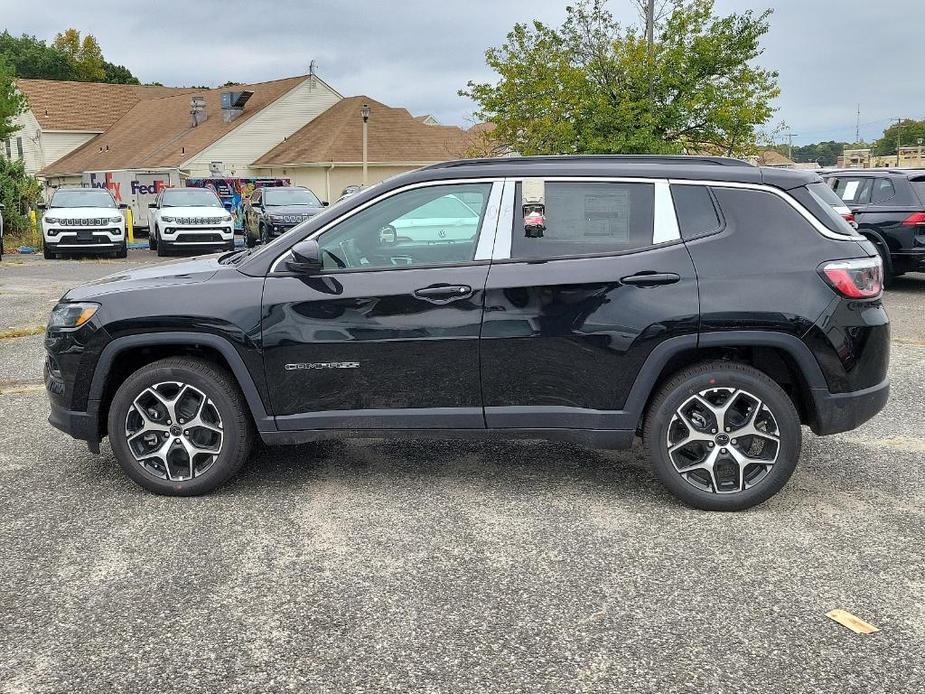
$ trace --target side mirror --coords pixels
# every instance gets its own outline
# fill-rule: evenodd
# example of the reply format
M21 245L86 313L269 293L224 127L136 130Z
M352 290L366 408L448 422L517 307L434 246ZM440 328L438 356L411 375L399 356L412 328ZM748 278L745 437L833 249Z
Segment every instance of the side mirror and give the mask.
M156 209L157 207L157 203L155 202L150 202L148 205L148 207L152 209Z
M44 210L47 208L47 203L43 202L41 202L36 205L37 209Z
M322 206L324 207L328 207L330 204L330 202L328 201L322 201Z
M317 241L313 239L305 239L294 245L290 250L292 258L286 261L286 266L289 271L301 274L315 274L322 270L321 250Z
M124 203L119 203L118 207L119 207L120 210L124 210L128 209L128 204Z

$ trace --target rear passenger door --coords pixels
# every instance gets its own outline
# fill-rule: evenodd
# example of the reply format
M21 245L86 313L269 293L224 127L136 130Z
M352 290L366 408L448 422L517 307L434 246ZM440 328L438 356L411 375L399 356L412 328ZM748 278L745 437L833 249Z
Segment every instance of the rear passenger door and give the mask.
M522 180L507 180L502 201L502 221L506 210L512 222L500 222L486 287L480 358L486 425L493 428L555 428L634 429L637 419L623 410L636 376L654 348L673 337L697 334L699 307L697 283L691 258L680 239L667 181L637 179L543 178L545 197L545 231L540 239L525 233ZM537 179L529 179L528 188L535 190Z

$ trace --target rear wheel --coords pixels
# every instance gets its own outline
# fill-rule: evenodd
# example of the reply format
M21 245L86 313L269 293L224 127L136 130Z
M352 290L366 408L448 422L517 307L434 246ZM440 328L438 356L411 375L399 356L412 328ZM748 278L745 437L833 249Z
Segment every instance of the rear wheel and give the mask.
M256 238L251 235L249 231L245 231L245 237L244 239L246 248L254 248L256 245Z
M108 420L108 431L114 453L126 473L139 485L155 493L182 496L205 494L214 490L236 473L247 459L255 438L254 425L240 390L227 372L204 360L185 357L172 357L149 364L128 377L113 397Z
M704 510L730 511L745 509L765 501L781 489L793 473L799 457L802 433L798 413L787 394L763 373L749 366L730 362L710 362L693 366L675 375L661 388L647 411L644 430L644 443L655 472L666 487L683 502Z

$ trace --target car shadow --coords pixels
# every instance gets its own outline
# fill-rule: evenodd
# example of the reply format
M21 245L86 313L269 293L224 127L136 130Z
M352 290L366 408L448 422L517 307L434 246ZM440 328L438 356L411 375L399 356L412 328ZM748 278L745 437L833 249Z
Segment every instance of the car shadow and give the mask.
M925 293L925 273L909 273L894 278L886 291L889 293L899 291L906 293Z

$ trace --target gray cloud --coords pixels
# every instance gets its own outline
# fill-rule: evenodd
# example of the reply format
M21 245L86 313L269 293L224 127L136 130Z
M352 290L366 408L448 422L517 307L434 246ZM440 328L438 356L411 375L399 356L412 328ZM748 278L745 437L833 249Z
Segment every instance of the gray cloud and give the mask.
M565 0L395 0L391 2L314 0L299 2L154 0L132 3L97 0L92 3L25 3L20 0L0 0L0 16L11 33L31 33L47 40L69 25L98 36L108 60L126 65L143 80L174 84L220 84L228 80L259 81L307 72L310 60L317 60L320 75L346 96L362 93L416 113L433 113L441 122L465 124L474 106L456 93L469 80L491 80L482 55L487 47L500 44L515 22L536 18L556 25L564 16ZM795 142L853 138L857 103L861 104L862 135L876 137L894 116L925 117L925 94L921 79L920 36L925 4L920 0L892 0L888 3L873 3L868 0L716 0L721 13L774 6L775 12L760 63L779 71L782 90L777 117L799 134ZM636 11L629 0L611 0L610 7L622 21L636 21Z

